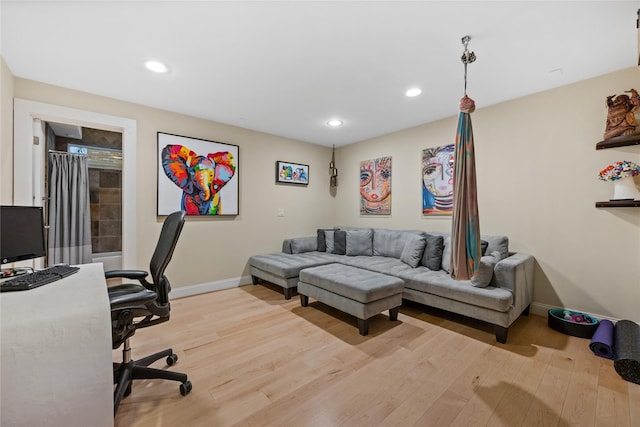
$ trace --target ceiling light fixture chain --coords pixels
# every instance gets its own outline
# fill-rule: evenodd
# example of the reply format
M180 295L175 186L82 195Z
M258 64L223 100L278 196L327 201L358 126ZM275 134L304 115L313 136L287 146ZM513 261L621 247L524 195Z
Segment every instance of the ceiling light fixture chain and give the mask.
M464 47L464 51L462 55L461 60L464 65L464 95L467 96L467 65L474 62L476 59L475 53L468 50L468 44L471 39L470 35L465 35L467 36L462 37L462 43Z

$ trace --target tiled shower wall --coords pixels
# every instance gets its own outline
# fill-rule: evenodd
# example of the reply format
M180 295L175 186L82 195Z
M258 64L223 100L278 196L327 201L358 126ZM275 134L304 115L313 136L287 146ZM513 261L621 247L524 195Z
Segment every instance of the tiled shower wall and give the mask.
M122 248L122 199L121 195L122 181L122 171L117 170L89 168L89 184L91 217L92 253L119 252ZM86 128L82 128L82 140L60 137L56 137L55 150L67 152L67 143L115 149L122 149L122 135L119 133Z

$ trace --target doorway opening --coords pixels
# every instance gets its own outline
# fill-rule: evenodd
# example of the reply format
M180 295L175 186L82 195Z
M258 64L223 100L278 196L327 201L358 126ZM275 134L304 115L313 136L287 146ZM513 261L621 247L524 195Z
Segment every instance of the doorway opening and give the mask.
M122 147L122 133L55 122L45 122L45 136L47 151L65 153L72 155L82 155L87 158L91 232L92 262L102 262L105 270L122 269L122 166L123 162ZM48 194L49 163L47 157L45 161L45 194ZM45 218L48 218L49 199L45 199Z
M122 269L136 269L136 213L137 209L136 188L136 155L137 125L136 120L127 118L22 99L14 98L14 138L13 153L14 163L13 177L13 205L43 206L45 191L44 187L45 165L45 129L41 122L52 122L120 133L122 138L122 158L121 194L122 200L121 211ZM40 260L35 260L32 267L37 268L42 266ZM105 270L110 268L105 264Z

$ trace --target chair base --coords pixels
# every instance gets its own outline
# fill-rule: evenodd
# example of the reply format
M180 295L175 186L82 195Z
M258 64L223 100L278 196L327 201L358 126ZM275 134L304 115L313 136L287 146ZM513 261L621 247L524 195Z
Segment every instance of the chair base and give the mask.
M168 365L173 365L177 360L177 356L173 353L172 349L167 349L138 360L131 360L113 364L114 382L116 386L114 393L114 417L117 412L120 403L122 399L130 394L133 380L144 379L162 379L176 381L180 382L180 392L183 396L189 393L192 388L191 382L187 378L187 374L181 373L147 367L156 361L166 357ZM126 360L130 352L127 341L123 350L123 359Z

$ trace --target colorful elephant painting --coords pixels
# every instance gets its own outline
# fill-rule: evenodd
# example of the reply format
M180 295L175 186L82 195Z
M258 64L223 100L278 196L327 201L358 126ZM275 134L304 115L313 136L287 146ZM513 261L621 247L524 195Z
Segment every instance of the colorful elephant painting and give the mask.
M161 149L161 165L167 177L182 190L181 207L188 215L223 215L220 191L235 175L237 166L235 156L230 151L223 151L199 155L184 145L168 144Z

